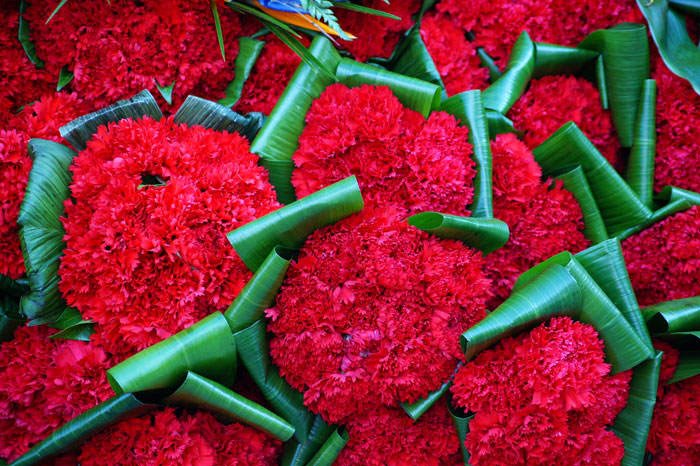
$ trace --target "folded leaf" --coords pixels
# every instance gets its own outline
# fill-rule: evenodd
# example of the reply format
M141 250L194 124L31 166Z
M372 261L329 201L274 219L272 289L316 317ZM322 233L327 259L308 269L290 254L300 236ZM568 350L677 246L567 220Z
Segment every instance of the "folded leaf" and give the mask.
M404 410L412 419L417 420L426 412L446 393L447 393L452 383L452 379L442 384L440 388L432 392L425 397L420 399L413 403L409 404L405 403L401 403L401 405Z
M447 97L444 84L435 64L425 44L420 35L420 29L418 24L412 28L403 39L392 58L389 67L393 72L419 79L423 81L435 84L441 88L441 95L443 99Z
M515 128L512 120L511 120L504 115L496 111L490 110L486 110L486 116L490 138L493 139L500 134L513 133L520 137L521 137L523 133Z
M189 370L227 385L232 385L236 372L236 343L226 319L221 312L215 312L188 328L154 345L143 350L108 370L107 377L110 384L117 394L134 392L175 389L186 377Z
M247 37L242 37L238 39L239 45L239 51L234 62L234 69L235 71L234 78L228 85L225 91L225 97L219 100L218 103L229 108L233 107L237 103L241 96L243 88L257 60L265 45L265 42L260 41Z
M457 239L474 248L480 250L485 254L495 251L504 245L509 237L509 229L507 224L500 220L492 218L478 218L457 216L435 212L424 212L408 217L408 223L422 230L442 238Z
M535 44L535 63L532 77L536 78L548 75L567 74L576 74L582 71L586 66L590 66L597 58L600 55L595 51L546 43L537 42Z
M159 92L168 105L172 105L172 96L176 82L176 80L171 83L172 84L166 85L160 85L156 80L156 87Z
M67 66L63 66L60 71L56 89L56 91L61 91L65 87L72 81L74 77L73 73L69 70Z
M227 234L229 240L241 258L252 271L256 271L275 247L280 246L290 249L298 249L310 234L317 229L324 227L361 210L363 206L363 200L355 177L351 176L329 186L236 229Z
M281 466L305 466L331 435L336 430L336 426L328 425L318 414L314 419L307 437L303 442L293 439L286 443L284 453L281 462Z
M616 235L619 239L623 240L676 213L684 211L695 205L700 205L700 194L694 192L671 186L667 186L657 195L657 200L667 203L656 210L644 221L632 227L626 229L620 232Z
M242 135L248 139L253 140L263 123L264 117L258 113L251 113L245 116L235 112L224 106L208 100L193 96L188 96L185 101L174 116L174 122L186 124L190 126L200 126L218 131L236 132Z
M656 84L654 80L645 80L641 92L634 129L634 137L627 168L626 179L630 186L637 194L641 202L653 209L654 165L654 160L656 152L656 128L655 124L656 106Z
M466 448L465 442L466 436L469 432L469 424L476 414L470 413L466 413L461 408L455 407L452 402L451 395L448 394L447 401L448 399L448 410L455 426L459 440L461 453L462 453L463 463L465 466L469 466L470 454Z
M330 466L334 463L341 451L345 446L349 438L347 431L342 427L335 430L325 442L318 451L307 464L307 466Z
M557 176L556 178L562 181L565 188L574 195L582 211L584 223L584 233L586 237L591 243L596 244L606 240L608 236L603 219L585 175L580 166L576 167Z
M656 334L700 330L700 296L664 302L644 308L642 311L651 332Z
M535 45L525 30L520 36L514 45L505 71L493 84L483 91L483 104L485 108L497 111L505 115L515 102L522 96L533 74L535 67Z
M33 64L38 68L44 68L44 63L38 56L34 45L31 39L31 34L29 25L24 16L27 4L26 0L20 0L19 5L18 39L24 50L26 55Z
M695 376L700 374L700 351L694 350L684 350L686 351L681 351L679 361L673 376L671 380L667 383L670 384L675 383Z

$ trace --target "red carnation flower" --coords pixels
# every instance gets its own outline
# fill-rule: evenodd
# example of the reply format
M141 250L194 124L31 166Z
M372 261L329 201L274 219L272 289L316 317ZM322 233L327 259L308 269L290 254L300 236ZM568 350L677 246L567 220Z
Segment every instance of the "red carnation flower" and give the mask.
M664 301L690 297L700 294L700 207L695 207L672 216L623 241L622 246L631 281L640 305L651 305Z
M532 150L543 142L565 123L569 121L574 121L610 163L615 165L617 161L617 153L620 147L609 112L602 109L598 89L586 79L573 76L547 76L531 81L529 89L525 93L515 104L509 113L515 127L524 132L523 140Z
M123 421L98 434L83 445L79 458L80 464L84 466L101 465L109 458L109 464L120 466L135 465L152 466L168 464L177 464L185 466L243 465L258 466L275 465L281 452L281 442L264 433L238 423L226 425L219 422L211 414L204 412L189 413L177 411L171 408L166 408L157 412L140 417Z
M657 57L653 63L654 67L653 76L656 80L658 89L657 112L656 116L657 130L657 152L655 172L655 186L658 191L669 184L691 190L700 191L700 136L700 128L694 122L700 108L700 97L686 80L679 77L669 71L661 58Z
M233 61L238 51L237 41L241 28L238 15L228 8L219 8L226 47L226 62L222 59L217 42L213 16L208 2L173 0L148 0L141 2L120 0L112 2L67 3L49 23L44 23L56 5L50 2L38 2L28 8L26 14L32 26L32 39L52 76L57 77L60 69L66 65L75 75L70 85L80 96L98 108L146 89L157 95L156 83L165 86L175 83L173 94L173 108L177 108L187 95L193 94L204 98L219 99L234 75Z
M338 21L342 28L349 33L353 34L358 37L351 41L340 41L343 47L349 51L358 61L365 61L371 57L389 58L402 36L413 24L413 16L420 8L421 4L420 0L394 0L389 3L382 0L366 0L362 2L364 6L391 13L402 19L398 20L360 13L339 8L335 9Z
M301 61L300 57L287 46L274 36L268 36L265 40L266 42L259 57L254 66L243 88L241 97L235 106L235 110L242 113L246 113L256 111L270 114L278 100Z
M495 296L488 306L493 309L506 298L519 275L538 263L562 251L578 252L590 244L583 234L584 228L580 206L572 194L564 189L561 182L549 183L540 181L541 170L529 149L512 134L498 136L492 143L493 169L493 200L495 216L509 224L510 238L504 247L486 256L487 270L495 288Z
M31 138L38 138L47 139L57 142L64 142L59 132L59 128L80 116L93 110L74 93L59 92L44 95L37 101L26 107L10 121L10 127L26 133Z
M105 376L105 369L110 366L109 356L98 345L71 340L55 340L49 338L50 330L44 327L21 327L15 333L15 339L0 344L0 457L14 459L59 426L86 410L107 399L112 393Z
M633 1L617 0L602 3L594 0L582 0L575 2L563 0L479 0L471 2L464 2L460 0L443 0L437 4L437 11L449 14L460 27L475 34L477 46L482 46L497 62L499 66L504 67L512 47L522 31L527 31L533 40L571 46L575 46L590 33L596 30L611 27L622 22L645 22Z
M410 464L432 466L455 466L463 463L457 433L446 407L443 403L439 403L421 417L418 421L413 421L401 408L382 408L366 416L352 419L347 426L349 436L349 440L336 461L337 466L353 465L380 466L397 466Z
M66 201L65 236L66 246L59 270L61 290L69 305L77 308L82 315L97 322L110 352L117 354L132 349L142 349L191 325L210 313L227 307L252 275L226 239L225 233L279 207L272 187L268 182L266 171L257 165L258 158L250 153L248 142L240 135L175 124L171 118L158 121L143 119L138 121L124 120L99 129L73 163L72 199Z
M594 328L566 317L554 318L526 334L504 339L493 348L484 351L458 371L452 388L455 404L475 414L466 438L466 446L471 455L471 463L475 465L619 464L624 454L623 442L607 429L626 404L631 371L610 375L610 365L605 362L603 344Z
M426 120L418 113L403 106L387 87L362 86L351 89L337 83L329 87L312 105L306 118L306 125L293 159L297 169L293 172L292 181L298 196L302 197L352 174L357 175L365 200L372 204L383 206L391 204L411 212L431 210L464 215L472 199L472 180L475 174L474 163L471 159L471 146L467 141L468 129L459 125L455 118L443 112L433 112Z
M481 255L457 241L439 239L395 219L397 214L384 207L381 211L369 209L312 234L302 250L298 261L292 265L278 297L276 307L266 311L271 320L269 328L275 335L271 342L272 358L291 385L305 393L305 404L331 422L342 422L357 413L371 412L381 405L395 406L400 402L412 402L440 386L450 375L462 354L459 345L459 334L484 317L484 303L488 295L489 282L483 276Z
M465 32L446 16L438 14L429 14L422 21L420 31L421 37L436 66L445 86L447 93L451 95L472 89L485 89L489 84L489 74L487 68L482 66L475 47L471 42L466 39Z

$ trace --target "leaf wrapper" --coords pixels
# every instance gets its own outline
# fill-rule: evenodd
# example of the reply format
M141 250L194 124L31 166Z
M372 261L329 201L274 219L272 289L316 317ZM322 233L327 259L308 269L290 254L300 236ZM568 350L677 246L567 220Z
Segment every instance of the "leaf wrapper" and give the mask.
M535 63L533 73L533 78L537 78L548 75L567 74L578 74L586 67L596 60L599 55L597 52L589 50L546 43L537 42L535 45Z
M145 90L130 99L119 101L109 106L78 118L61 127L59 131L62 137L68 141L73 147L80 151L85 149L87 142L96 132L98 127L127 118L135 119L149 117L158 120L163 117L156 101L149 91Z
M442 238L457 239L474 248L480 250L485 254L495 251L504 245L509 237L509 229L507 223L494 218L478 218L458 216L434 212L424 212L408 217L408 223L422 230Z
M700 330L700 296L693 297L665 302L644 308L642 312L645 318L650 331L656 334L665 333L684 332L689 331Z
M485 108L497 111L505 115L512 106L524 92L534 72L535 66L535 45L531 39L527 32L523 32L514 45L505 71L493 84L483 91L483 104Z
M331 435L335 431L336 427L327 424L319 415L315 416L307 437L302 443L294 439L286 443L283 456L281 460L281 466L305 466Z
M237 132L249 140L253 140L263 123L264 117L258 113L252 113L244 116L231 110L224 106L208 100L193 96L188 96L185 101L174 116L174 123L182 123L192 126L200 126L217 131Z
M409 404L405 403L400 403L403 409L413 420L417 420L426 412L446 393L447 393L453 381L449 380L443 384L440 388L430 393L425 397L420 399L413 403Z
M466 413L460 408L455 407L452 402L452 397L448 394L447 401L448 399L448 410L455 426L460 444L460 449L462 456L464 465L469 466L470 454L465 445L466 436L469 432L469 424L475 415L473 414Z
M280 440L285 441L292 437L295 429L288 422L264 407L234 392L228 388L216 382L189 371L184 381L176 390L163 401L168 404L192 406L206 409L229 421L237 421L254 427L267 433Z
M38 68L44 68L44 63L37 55L35 46L31 40L31 34L29 24L24 17L24 13L26 9L27 4L26 0L20 0L19 7L18 41L19 41L26 55L33 64Z
M641 202L653 209L654 165L654 160L656 152L656 129L655 125L656 103L656 84L654 80L645 80L642 87L634 130L634 137L627 168L626 179L630 186L637 194Z
M110 384L116 393L136 392L173 389L183 382L189 370L227 385L232 385L236 374L236 343L226 319L221 312L215 312L192 326L152 346L145 349L108 370L107 377Z
M331 224L361 210L364 204L356 178L351 176L329 186L236 229L227 234L228 239L249 269L256 271L276 246L292 249L298 249L314 230Z
M410 76L426 82L433 83L441 88L441 95L443 99L447 98L445 87L438 70L425 44L420 35L420 31L419 26L414 26L407 34L400 44L390 64L391 71L407 76Z
M331 466L335 461L340 453L347 443L349 438L347 431L342 427L335 430L307 464L307 466Z
M256 40L249 37L242 37L238 39L239 45L239 51L234 62L235 73L234 78L228 85L226 89L224 98L220 99L218 103L229 108L233 107L237 103L241 96L243 88L252 70L264 47L265 42Z
M584 222L584 234L594 245L608 239L607 231L601 214L585 175L580 166L576 167L555 177L562 181L566 189L573 194L581 208Z
M675 383L695 376L700 374L700 351L694 350L684 350L686 351L681 351L679 361L673 376L671 380L667 383L670 384Z

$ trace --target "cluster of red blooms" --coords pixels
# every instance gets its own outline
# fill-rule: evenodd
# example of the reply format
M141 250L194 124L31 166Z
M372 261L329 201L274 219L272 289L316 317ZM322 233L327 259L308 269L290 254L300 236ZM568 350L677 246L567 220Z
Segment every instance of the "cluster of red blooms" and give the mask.
M453 95L471 89L485 89L489 84L489 74L487 68L483 67L475 46L466 37L465 32L445 15L430 12L421 22L420 35L441 77L448 95Z
M657 84L658 94L656 119L657 139L657 152L655 172L655 184L658 191L669 184L700 193L700 128L693 122L700 107L700 96L695 92L687 81L670 72L661 59L657 57L652 63L654 69L652 75Z
M122 421L90 439L82 448L78 458L79 465L88 466L103 465L106 456L113 465L133 465L154 466L170 464L189 466L243 465L258 466L272 466L278 464L278 459L281 453L281 442L258 430L236 423L225 425L210 414L205 412L190 413L168 408L137 418Z
M475 36L475 45L482 47L493 57L500 67L504 67L512 47L522 31L527 31L534 41L554 43L564 45L575 46L588 34L598 29L608 28L625 21L636 22L645 22L634 1L618 0L606 2L587 0L572 2L565 0L481 0L466 2L459 0L442 0L436 6L438 11L447 15L466 32L473 32Z
M31 446L45 437L56 428L74 417L108 398L112 393L104 373L111 363L109 355L97 344L68 340L54 340L49 338L51 331L45 327L21 327L15 333L14 339L0 344L0 458L13 459L27 451Z
M586 248L589 244L583 233L583 222L580 206L572 194L563 188L559 181L552 185L549 181L541 182L541 170L527 146L510 133L498 136L491 144L493 165L493 200L495 217L507 223L510 229L510 238L504 247L486 256L486 270L493 283L495 297L488 305L492 309L506 298L519 275L536 264L562 251L577 252Z
M3 194L0 204L0 250L3 259L0 263L0 273L14 279L23 275L25 270L19 242L17 220L32 163L25 147L30 138L39 138L62 141L57 128L84 113L85 105L73 95L64 93L57 93L44 96L40 100L25 108L19 114L11 116L9 123L10 130L0 130L0 190Z
M337 83L328 87L312 105L306 117L306 124L293 159L297 167L292 176L292 182L300 198L352 174L357 176L366 203L382 206L391 203L413 213L430 210L465 216L473 195L472 182L475 172L471 146L467 141L468 130L458 124L455 118L443 112L434 112L426 119L418 113L403 106L389 88L364 85L354 89Z
M496 465L500 466L568 464L587 465L619 465L624 454L623 442L607 429L626 404L631 371L610 375L610 367L604 360L603 343L592 326L572 321L569 317L554 318L526 334L501 340L495 347L484 351L458 371L451 390L456 404L475 415L469 426L466 442L473 466Z
M667 385L676 369L679 359L679 352L667 343L658 340L654 344L656 348L663 351L662 367L659 391L647 444L647 449L652 455L651 466L689 466L700 464L700 431L697 427L700 423L700 375L682 381Z
M638 300L641 305L650 305L665 301L700 295L700 207L696 206L686 211L678 213L623 241L622 246L627 267Z
M297 262L292 265L278 297L276 307L267 311L274 337L271 342L271 355L282 374L293 387L305 392L305 403L329 421L342 423L355 414L372 412L381 405L397 406L399 402L413 402L437 388L449 377L462 354L458 343L460 333L484 317L489 283L481 273L482 261L480 254L457 241L439 239L397 220L397 213L385 206L380 209L365 208L363 212L316 232L309 237Z
M400 466L412 464L424 466L455 466L463 464L456 430L444 403L439 402L415 422L400 408L382 408L365 417L350 420L348 425L349 441L340 454L335 464L339 466L363 465L368 466Z
M59 270L61 292L70 306L77 308L84 317L95 320L106 348L114 353L144 348L194 323L209 313L226 308L252 275L225 238L227 232L277 208L274 190L268 182L266 171L257 164L257 157L249 152L248 142L241 135L176 124L170 118L157 121L147 119L127 120L101 127L72 163L71 200L65 201L66 215L63 220L66 246Z
M613 166L617 164L617 151L620 147L609 112L603 110L597 88L591 82L579 77L554 75L532 80L529 88L514 105L509 114L516 128L524 132L523 140L529 148L533 149L542 143L566 122L573 121Z

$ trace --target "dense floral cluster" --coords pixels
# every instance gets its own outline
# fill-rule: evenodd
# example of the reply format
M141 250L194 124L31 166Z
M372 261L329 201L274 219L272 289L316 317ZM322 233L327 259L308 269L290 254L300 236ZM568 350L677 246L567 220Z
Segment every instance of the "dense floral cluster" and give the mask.
M483 47L496 61L503 68L513 45L522 31L527 31L533 40L571 46L575 46L588 34L598 29L607 28L626 21L643 23L644 19L633 1L617 0L602 3L595 0L585 0L574 2L563 0L481 0L466 2L459 0L442 0L436 5L437 10L448 15L465 31L474 32L476 45Z
M101 127L75 159L71 168L73 181L70 187L73 199L66 202L65 235L66 246L59 270L60 288L69 305L76 307L84 316L97 322L108 349L113 353L146 347L190 325L213 311L226 308L252 275L225 238L227 232L275 209L278 205L264 169L257 165L258 158L250 153L248 142L240 135L175 124L170 118L159 121L149 119L127 120Z
M700 295L700 207L696 206L686 211L678 213L623 241L622 246L631 281L640 305L650 305L665 301Z
M366 0L362 2L364 6L390 13L399 17L400 20L365 14L337 8L337 14L338 20L344 30L358 37L351 41L340 41L342 47L346 49L359 61L365 61L371 57L388 58L393 52L404 32L408 30L413 23L413 16L420 8L421 0L393 0L388 3L383 0Z
M623 442L607 429L626 404L631 371L610 375L610 367L604 360L603 343L592 326L572 321L569 317L554 318L526 334L501 340L495 347L484 351L458 371L452 388L455 404L475 414L466 438L466 444L473 465L543 465L560 464L619 465L624 453Z
M79 458L79 463L83 466L96 466L104 464L104 458L109 458L109 463L116 466L126 466L133 465L154 466L170 464L189 466L243 465L256 466L270 466L278 464L278 458L281 452L281 442L258 430L236 423L225 425L215 419L211 414L203 412L192 413L176 411L170 407L154 413L120 422L94 437L83 446Z
M297 168L291 177L298 196L302 197L352 174L357 176L366 203L383 206L390 203L412 212L430 210L465 215L473 196L472 182L475 172L471 146L467 141L468 129L459 125L455 118L443 112L433 112L427 120L420 114L403 106L387 87L362 86L351 89L338 84L328 87L320 97L315 100L306 118L306 124L293 159Z
M613 166L617 161L617 152L620 147L609 112L603 110L597 88L591 82L579 77L554 75L532 80L529 88L515 104L509 113L516 128L524 132L523 140L532 150L542 143L566 122L573 121Z
M655 183L658 190L668 185L672 185L695 191L700 191L700 127L694 123L693 119L697 116L700 105L700 95L695 92L687 81L671 73L658 56L653 63L654 67L653 76L657 83L658 93L656 121L657 135L657 152L655 172Z
M483 67L475 46L467 39L463 30L456 25L445 15L431 13L424 18L421 24L420 34L430 55L433 60L445 86L448 96L472 89L485 89L489 84L489 74L487 68Z
M271 342L271 355L284 377L296 388L305 392L305 404L331 422L343 422L353 414L373 411L380 405L395 406L400 402L411 402L437 388L448 378L461 356L458 335L485 316L485 305L489 284L481 272L482 261L479 253L454 240L441 240L395 219L397 215L386 208L375 210L366 208L363 212L316 232L310 236L301 252L298 262L292 265L278 297L276 307L266 311L271 320L269 328L275 335Z
M676 368L679 357L678 351L664 342L654 342L656 347L664 352L659 392L648 440L647 448L652 455L651 466L688 466L700 464L700 432L698 428L700 424L700 375L670 385L666 385Z
M351 420L347 426L349 437L349 441L340 454L335 465L340 466L364 465L369 466L400 466L410 464L432 466L455 466L463 463L460 452L460 448L456 430L444 403L439 402L417 421L413 421L401 408L382 408L366 416Z
M61 68L68 67L75 75L70 87L96 108L110 104L119 99L128 97L144 89L148 89L158 96L156 85L167 86L174 83L173 105L176 109L184 98L191 94L213 99L221 98L227 85L234 77L233 62L238 50L237 38L242 34L239 16L227 8L219 8L227 53L225 62L219 51L212 13L208 2L177 0L147 0L140 2L129 0L115 0L110 2L67 2L47 25L46 20L56 5L52 2L32 2L25 14L32 27L32 38L39 56L46 62L46 68L56 82Z
M589 245L583 233L583 224L580 206L572 194L564 189L560 181L553 184L541 181L541 170L529 149L512 134L505 134L497 137L492 143L493 171L493 203L495 216L508 224L510 229L510 238L504 247L486 256L487 273L493 282L495 297L488 305L492 309L508 296L517 277L532 266L562 251L578 252Z
M112 392L105 376L105 370L110 366L110 357L96 344L69 340L54 340L49 338L50 330L44 327L22 327L15 332L15 339L0 344L0 458L13 459L20 455L60 425L108 398Z

